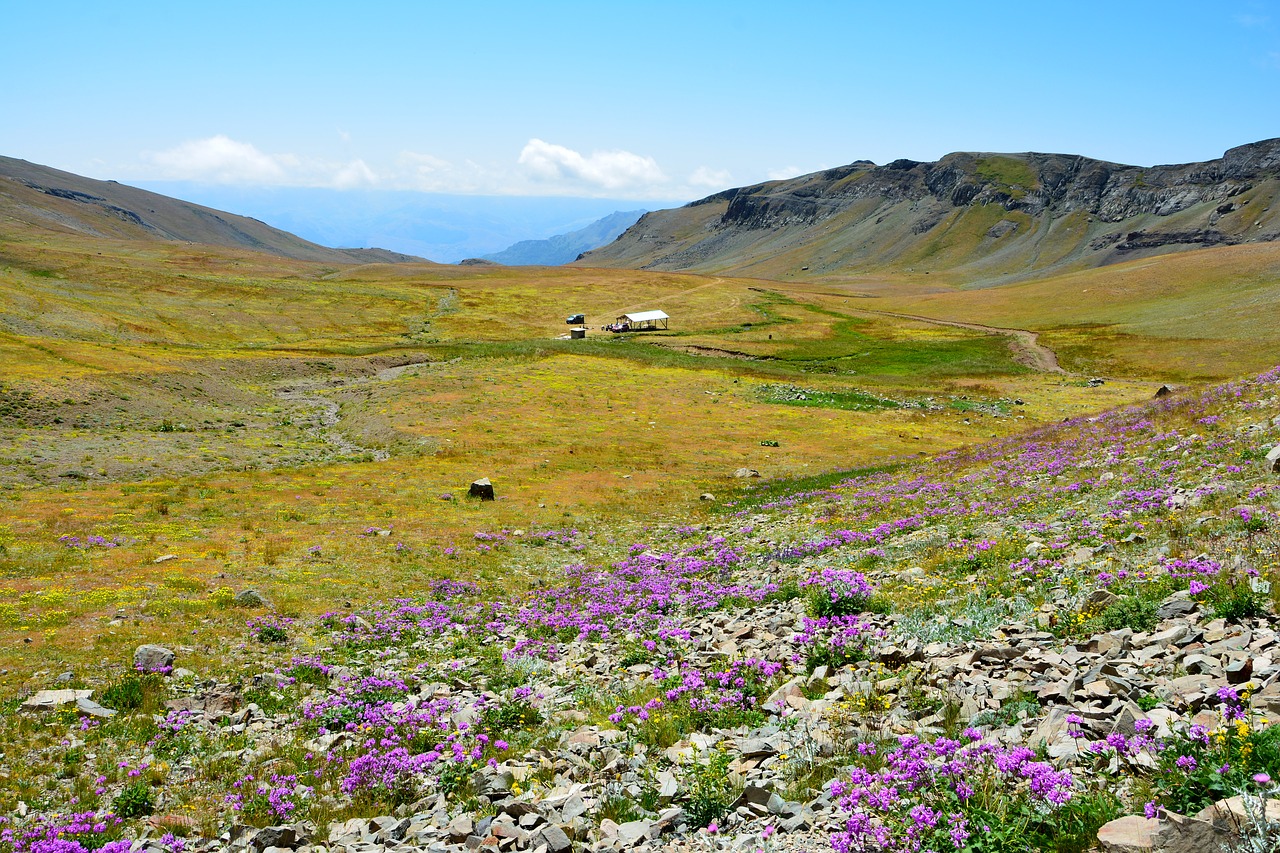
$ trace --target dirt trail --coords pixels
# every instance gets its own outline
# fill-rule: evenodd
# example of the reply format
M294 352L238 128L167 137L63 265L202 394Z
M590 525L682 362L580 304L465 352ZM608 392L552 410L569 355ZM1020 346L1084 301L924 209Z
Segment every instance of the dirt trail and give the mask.
M1068 373L1059 365L1055 352L1039 343L1037 333L1027 330L992 326L976 323L944 320L918 315L862 308L863 312L912 320L927 323L962 328L1009 337L1015 360L1022 365L1044 372L1059 373Z

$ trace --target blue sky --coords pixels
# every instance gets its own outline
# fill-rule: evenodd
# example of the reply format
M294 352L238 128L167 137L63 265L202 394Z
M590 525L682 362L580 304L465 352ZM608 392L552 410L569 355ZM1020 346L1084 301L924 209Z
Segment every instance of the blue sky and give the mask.
M0 61L0 154L120 181L197 181L243 186L314 186L489 194L605 196L626 199L694 198L721 189L865 159L934 159L953 150L1067 152L1142 165L1210 159L1232 146L1280 135L1280 0L1037 3L679 2L261 2L5 2L5 45Z

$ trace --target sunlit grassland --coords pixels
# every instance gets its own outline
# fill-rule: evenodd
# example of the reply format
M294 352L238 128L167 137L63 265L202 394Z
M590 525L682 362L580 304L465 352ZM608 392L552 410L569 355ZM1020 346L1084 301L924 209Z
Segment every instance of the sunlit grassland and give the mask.
M652 525L698 523L711 509L702 492L727 501L747 482L732 475L745 466L774 481L872 465L1017 432L1025 427L1150 396L1146 380L1088 388L1075 379L1031 373L1014 362L1002 337L860 314L866 300L824 300L801 287L748 280L630 271L373 265L343 270L201 248L8 242L0 247L0 394L14 406L0 418L0 670L6 691L31 682L33 671L121 664L134 644L149 640L181 645L196 668L217 665L218 640L240 632L246 612L225 607L225 589L259 588L285 613L308 614L411 593L436 576L476 579L491 588L517 589L567 564L618 557ZM584 311L595 327L622 312L661 307L673 317L670 332L623 339L594 331L586 341L562 340L565 315ZM874 411L781 404L764 391L780 383L848 397L869 389L890 404ZM469 481L490 476L500 500L482 504L464 498ZM119 547L68 548L60 536L119 538ZM573 545L541 543L536 531L577 529ZM321 427L323 406L337 407L337 427ZM475 533L503 533L506 541L480 542Z
M1042 342L1059 352L1065 367L1081 371L1107 372L1124 376L1164 376L1189 380L1230 377L1272 366L1280 349L1280 334L1274 322L1274 307L1280 299L1280 246L1272 243L1208 249L1160 256L1027 283L974 291L867 300L890 305L896 310L953 320L975 320L993 325L1030 329L1042 332Z

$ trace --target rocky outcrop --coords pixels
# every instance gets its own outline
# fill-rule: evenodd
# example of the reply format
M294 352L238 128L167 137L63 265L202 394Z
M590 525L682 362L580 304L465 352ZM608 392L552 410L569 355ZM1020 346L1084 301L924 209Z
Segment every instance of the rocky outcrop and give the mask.
M928 263L928 269L965 269L1017 277L1062 266L1098 265L1148 253L1280 240L1280 213L1271 202L1280 190L1280 138L1233 148L1218 159L1200 163L1138 167L1065 154L1022 153L1018 154L952 153L933 163L901 159L880 167L864 161L795 178L725 191L678 209L648 214L613 244L583 256L584 265L709 271L772 271L781 244L796 275L865 270L896 264ZM1005 212L991 217L992 206Z

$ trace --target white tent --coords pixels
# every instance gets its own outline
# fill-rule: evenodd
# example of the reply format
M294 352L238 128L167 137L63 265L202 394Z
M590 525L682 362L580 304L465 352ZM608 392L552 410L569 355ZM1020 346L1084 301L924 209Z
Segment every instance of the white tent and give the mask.
M667 329L669 317L666 313L660 310L652 310L640 312L627 313L618 317L618 322L629 324L632 330L647 329Z

